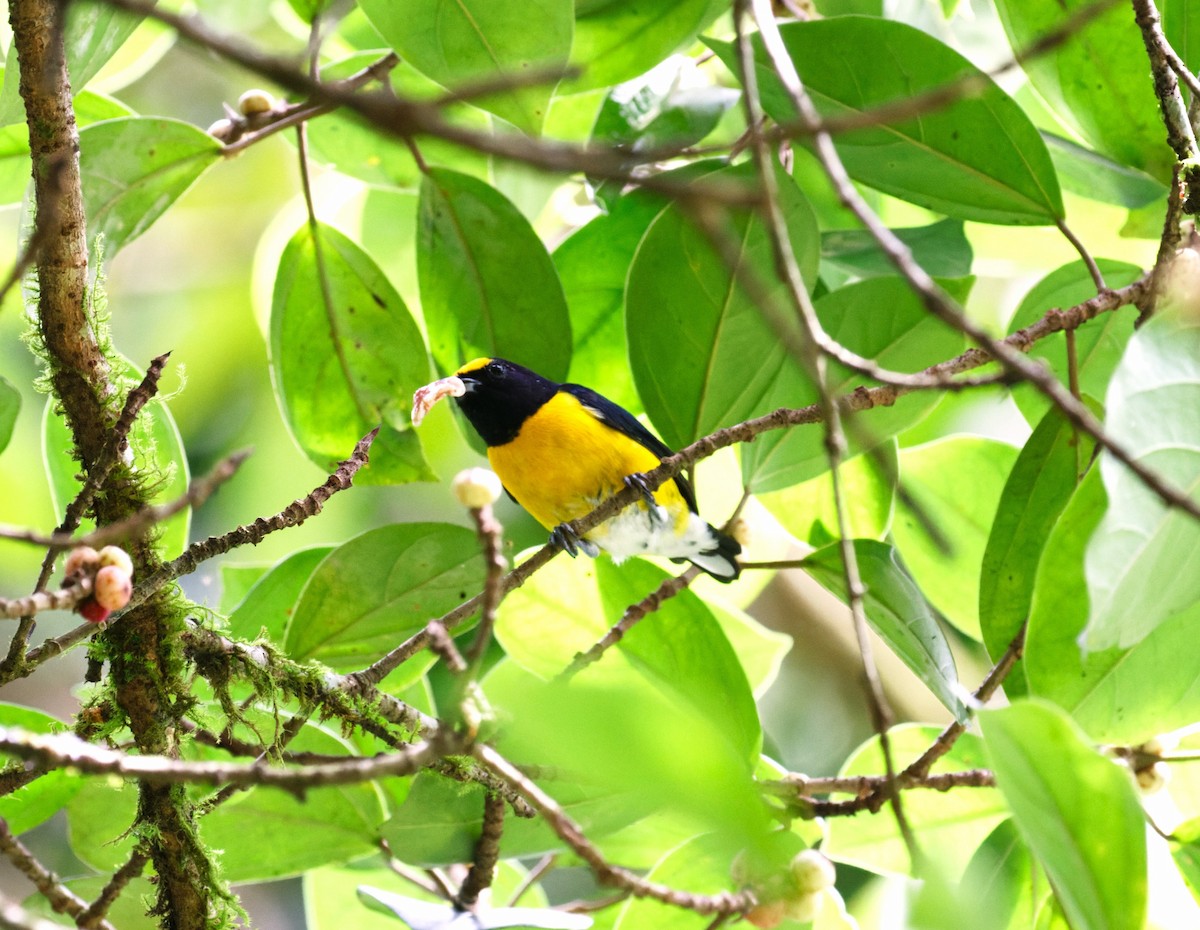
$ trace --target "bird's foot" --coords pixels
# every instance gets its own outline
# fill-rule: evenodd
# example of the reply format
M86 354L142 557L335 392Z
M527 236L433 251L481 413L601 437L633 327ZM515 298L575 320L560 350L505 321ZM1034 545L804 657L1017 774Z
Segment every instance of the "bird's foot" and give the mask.
M574 559L580 551L593 558L599 556L599 548L592 542L580 536L565 522L555 527L550 534L550 543L563 550Z
M634 489L640 496L646 508L652 524L661 525L665 523L667 519L666 511L657 502L652 491L646 482L644 474L637 473L624 477L625 487Z

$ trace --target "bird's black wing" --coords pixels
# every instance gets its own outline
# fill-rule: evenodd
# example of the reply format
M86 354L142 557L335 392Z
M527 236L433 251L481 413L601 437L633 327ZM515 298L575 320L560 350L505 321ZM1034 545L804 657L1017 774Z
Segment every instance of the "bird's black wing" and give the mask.
M609 399L589 388L576 384L562 384L559 389L573 396L601 422L643 446L661 459L675 454L670 448L642 425L632 414ZM685 477L678 475L673 479L690 510L697 513L697 507L693 489Z

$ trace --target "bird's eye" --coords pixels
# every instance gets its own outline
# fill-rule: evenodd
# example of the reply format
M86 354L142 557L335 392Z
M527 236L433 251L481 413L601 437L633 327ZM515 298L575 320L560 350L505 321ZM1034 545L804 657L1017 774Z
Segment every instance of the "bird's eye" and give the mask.
M486 371L489 376L496 380L501 380L505 378L507 374L506 368L500 363L494 362L486 365Z

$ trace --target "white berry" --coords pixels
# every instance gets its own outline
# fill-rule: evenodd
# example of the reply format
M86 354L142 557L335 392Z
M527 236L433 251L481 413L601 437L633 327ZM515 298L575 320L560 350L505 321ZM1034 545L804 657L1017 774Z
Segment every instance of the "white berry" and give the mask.
M133 574L133 566L131 558L126 551L117 546L111 545L102 548L98 554L100 567L115 566L123 569L131 578Z
M110 611L119 610L128 604L132 591L131 575L119 566L109 565L101 568L96 574L93 591L93 597L100 606Z
M465 507L476 509L494 504L499 498L503 488L499 478L492 471L482 468L471 468L460 471L453 480L452 488L457 499Z
M100 565L100 555L95 549L89 546L79 546L69 552L64 564L64 573L65 577L78 576L91 576Z

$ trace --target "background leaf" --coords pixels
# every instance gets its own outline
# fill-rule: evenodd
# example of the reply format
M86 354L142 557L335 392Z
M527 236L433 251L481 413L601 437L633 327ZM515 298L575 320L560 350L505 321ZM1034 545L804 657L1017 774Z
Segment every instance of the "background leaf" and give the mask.
M19 835L43 823L67 805L84 784L83 776L65 769L52 769L21 787L0 796L0 815L13 835ZM36 709L10 703L0 703L0 725L33 733L46 734L65 731L66 724Z
M489 0L410 0L401 6L386 0L362 0L360 6L380 33L405 60L443 86L453 90L475 82L515 78L534 69L564 68L571 50L574 15L572 0L539 0L525 4L496 3ZM543 124L555 80L538 85L514 86L473 101L525 131L535 135Z
M1095 751L1065 716L1048 705L1024 701L1003 709L981 712L980 723L999 787L1022 835L1047 872L1056 895L1073 927L1085 930L1140 930L1145 919L1147 890L1144 816L1127 773ZM1052 770L1043 763L1046 757L1058 760Z
M853 542L860 575L866 590L863 606L868 622L892 650L957 718L963 719L966 712L959 696L960 690L953 655L942 631L920 591L901 565L894 548L881 542L860 539ZM834 543L806 557L801 564L814 580L843 600L847 599L840 543Z
M80 162L89 237L103 236L103 253L108 260L123 247L146 231L220 156L221 145L213 137L189 124L174 120L131 116L94 123L80 131Z
M330 226L316 225L323 263L318 261L315 231L306 224L295 232L280 258L272 301L270 338L272 373L279 401L293 436L310 460L326 470L348 457L359 439L377 425L381 432L371 447L369 464L355 479L362 483L383 484L432 479L415 433L410 429L408 399L412 390L429 380L429 365L421 336L402 299L376 264L357 244ZM322 285L322 274L328 286L329 306Z
M860 112L971 76L980 81L984 90L977 96L960 98L940 109L873 128L837 134L837 150L849 174L856 180L886 193L950 216L984 222L1019 225L1052 223L1064 214L1057 177L1043 141L1027 116L999 87L956 52L929 35L901 22L853 16L783 24L780 28L784 44L818 110L826 117ZM786 123L795 118L795 110L755 36L755 67L764 107L775 120ZM735 76L738 72L731 44L707 41Z
M480 356L507 358L558 382L565 378L570 358L571 325L562 288L544 245L529 224L508 200L482 181L446 169L433 169L423 178L420 199L417 259L422 304L434 360L443 372L455 371L465 362Z
M463 527L428 523L405 523L375 528L338 547L321 562L304 589L286 633L285 643L288 654L299 660L315 658L338 670L351 671L365 666L426 625L429 619L445 613L480 589L484 570L474 532Z
M971 246L964 234L962 221L944 218L928 226L901 228L891 230L910 250L915 261L930 275L943 278L964 278L970 275L973 255ZM869 232L859 229L822 231L821 250L823 278L830 267L845 275L860 277L891 276L896 274L895 266L886 258Z
M1055 407L1045 416L1019 454L1005 484L987 540L980 573L979 615L982 638L993 661L999 661L1029 617L1038 565L1051 531L1090 463L1095 441L1078 431ZM1019 658L1003 683L1010 699L1026 691L1023 660Z
M0 376L0 453L6 448L11 438L21 404L21 395L11 383Z
M774 279L771 245L759 219L744 211L732 213L720 233L739 257L737 268L729 269L706 237L679 207L665 210L651 225L635 255L626 286L626 327L632 373L651 420L666 444L677 449L708 433L763 411L770 387L788 361L785 347L758 307L766 301L778 309L784 320L793 320L784 286ZM815 219L805 198L788 176L777 170L781 202L792 246L806 284L815 284L820 243ZM755 176L751 164L709 173L707 180L753 185ZM757 295L742 284L743 276L752 276L766 292ZM746 359L755 359L754 370L747 371Z
M956 627L974 638L980 637L979 612L980 571L986 545L1005 483L1018 454L1016 449L1004 443L980 437L959 436L901 451L901 479L905 489L942 539L932 537L913 509L899 502L892 529L901 557L927 598Z
M1157 109L1141 36L1132 18L1122 9L1113 8L1093 17L1045 55L1031 56L1021 64L1036 89L1057 115L1097 149L1120 164L1142 170L1163 182L1169 178L1173 159ZM1057 28L1087 5L1088 0L1064 0L1052 5L1036 0L998 0L996 8L1014 49L1023 49Z
M1085 645L1090 650L1132 646L1168 617L1195 604L1200 597L1200 523L1181 511L1169 508L1123 465L1104 454L1099 462L1110 506L1088 546L1085 568L1091 607ZM1189 315L1161 312L1131 338L1106 394L1107 433L1142 464L1184 492L1194 494L1200 481L1200 321L1193 318Z

